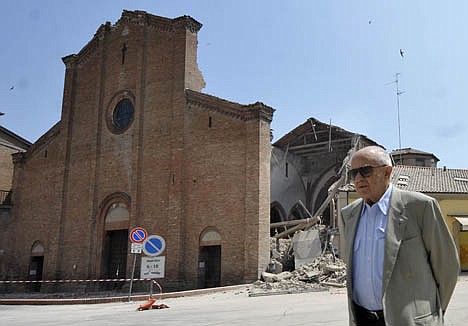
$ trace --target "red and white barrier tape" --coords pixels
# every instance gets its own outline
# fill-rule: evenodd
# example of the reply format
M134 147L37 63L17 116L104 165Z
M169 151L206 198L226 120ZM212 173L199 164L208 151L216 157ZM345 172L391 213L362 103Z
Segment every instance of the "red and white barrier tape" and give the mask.
M131 281L132 279L90 279L88 280L0 280L0 284L5 284L26 283L69 283L90 282L108 282L127 281ZM135 281L148 281L153 280L154 283L158 284L157 282L150 278L141 278L132 280Z

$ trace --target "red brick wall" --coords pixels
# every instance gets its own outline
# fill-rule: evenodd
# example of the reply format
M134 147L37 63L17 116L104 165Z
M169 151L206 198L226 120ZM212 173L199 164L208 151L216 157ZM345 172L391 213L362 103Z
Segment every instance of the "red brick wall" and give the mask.
M15 154L15 167L13 180L13 195L12 222L8 225L5 234L8 242L5 250L8 261L11 266L6 268L7 278L18 276L22 279L27 278L30 255L32 247L35 241L40 241L45 248L44 277L51 279L55 278L55 272L57 257L59 253L59 236L60 232L59 221L61 206L63 179L63 151L60 138L56 137L49 139L44 136L40 147L34 146L26 154Z
M228 114L222 110L225 105L247 111L242 106L214 98L210 99L220 110L208 111L202 108L188 108L185 88L189 87L198 91L205 85L196 63L197 23L187 18L171 20L135 12L125 12L120 21L113 26L101 26L92 41L78 54L64 58L66 70L61 123L52 129L57 132L38 141L16 166L14 182L17 194L13 215L16 221L10 225L24 232L9 250L19 257L9 271L25 278L32 244L38 239L45 247L45 278L92 278L100 276L106 198L115 193L126 193L130 199L128 228L139 226L146 228L149 234L157 234L166 238L166 278L161 282L170 286L190 288L196 287L200 233L207 227L215 227L222 236L222 284L229 284L255 280L268 261L269 185L270 149L268 121L257 117ZM130 98L135 108L134 121L128 130L118 135L110 131L107 122L120 98ZM132 258L128 256L126 276L130 276ZM128 48L122 65L122 44ZM213 126L208 126L210 116Z
M202 231L209 227L215 228L221 236L221 257L222 283L227 284L238 283L243 280L244 272L243 262L245 258L244 247L249 234L245 232L246 197L247 185L245 164L246 164L247 131L245 122L217 112L208 112L198 109L192 109L186 117L186 144L184 156L185 170L184 186L187 200L184 206L185 225L184 229L186 246L185 251L186 271L192 280L197 280L199 241ZM208 125L211 116L211 129Z

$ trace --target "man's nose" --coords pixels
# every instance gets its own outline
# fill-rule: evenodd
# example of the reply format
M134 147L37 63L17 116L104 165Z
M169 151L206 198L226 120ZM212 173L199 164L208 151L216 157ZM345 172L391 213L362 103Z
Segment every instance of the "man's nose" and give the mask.
M354 180L365 179L365 178L361 173L360 171L357 171L357 173L354 178Z

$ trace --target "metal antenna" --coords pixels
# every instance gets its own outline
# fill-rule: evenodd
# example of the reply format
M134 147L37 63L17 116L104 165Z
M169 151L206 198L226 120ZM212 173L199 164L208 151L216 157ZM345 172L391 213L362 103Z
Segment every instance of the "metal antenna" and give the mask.
M406 92L399 89L399 77L400 73L396 73L395 75L395 79L394 81L387 84L386 85L395 83L396 85L397 105L397 114L398 132L399 144L400 156L401 156L401 147L402 149L401 140L401 136L400 117L400 105L399 96ZM401 161L401 157L400 157L400 161Z

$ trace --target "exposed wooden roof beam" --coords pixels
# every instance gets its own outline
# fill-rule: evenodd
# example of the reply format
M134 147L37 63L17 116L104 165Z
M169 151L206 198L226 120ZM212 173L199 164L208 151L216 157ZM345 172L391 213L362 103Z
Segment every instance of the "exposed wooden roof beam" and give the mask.
M289 151L294 151L303 149L307 149L321 146L330 144L329 143L329 141L323 141L325 142L313 143L302 145L298 145L289 147ZM344 139L339 139L333 140L333 138L331 142L333 146L333 144L348 142L352 140L354 138L342 138Z

